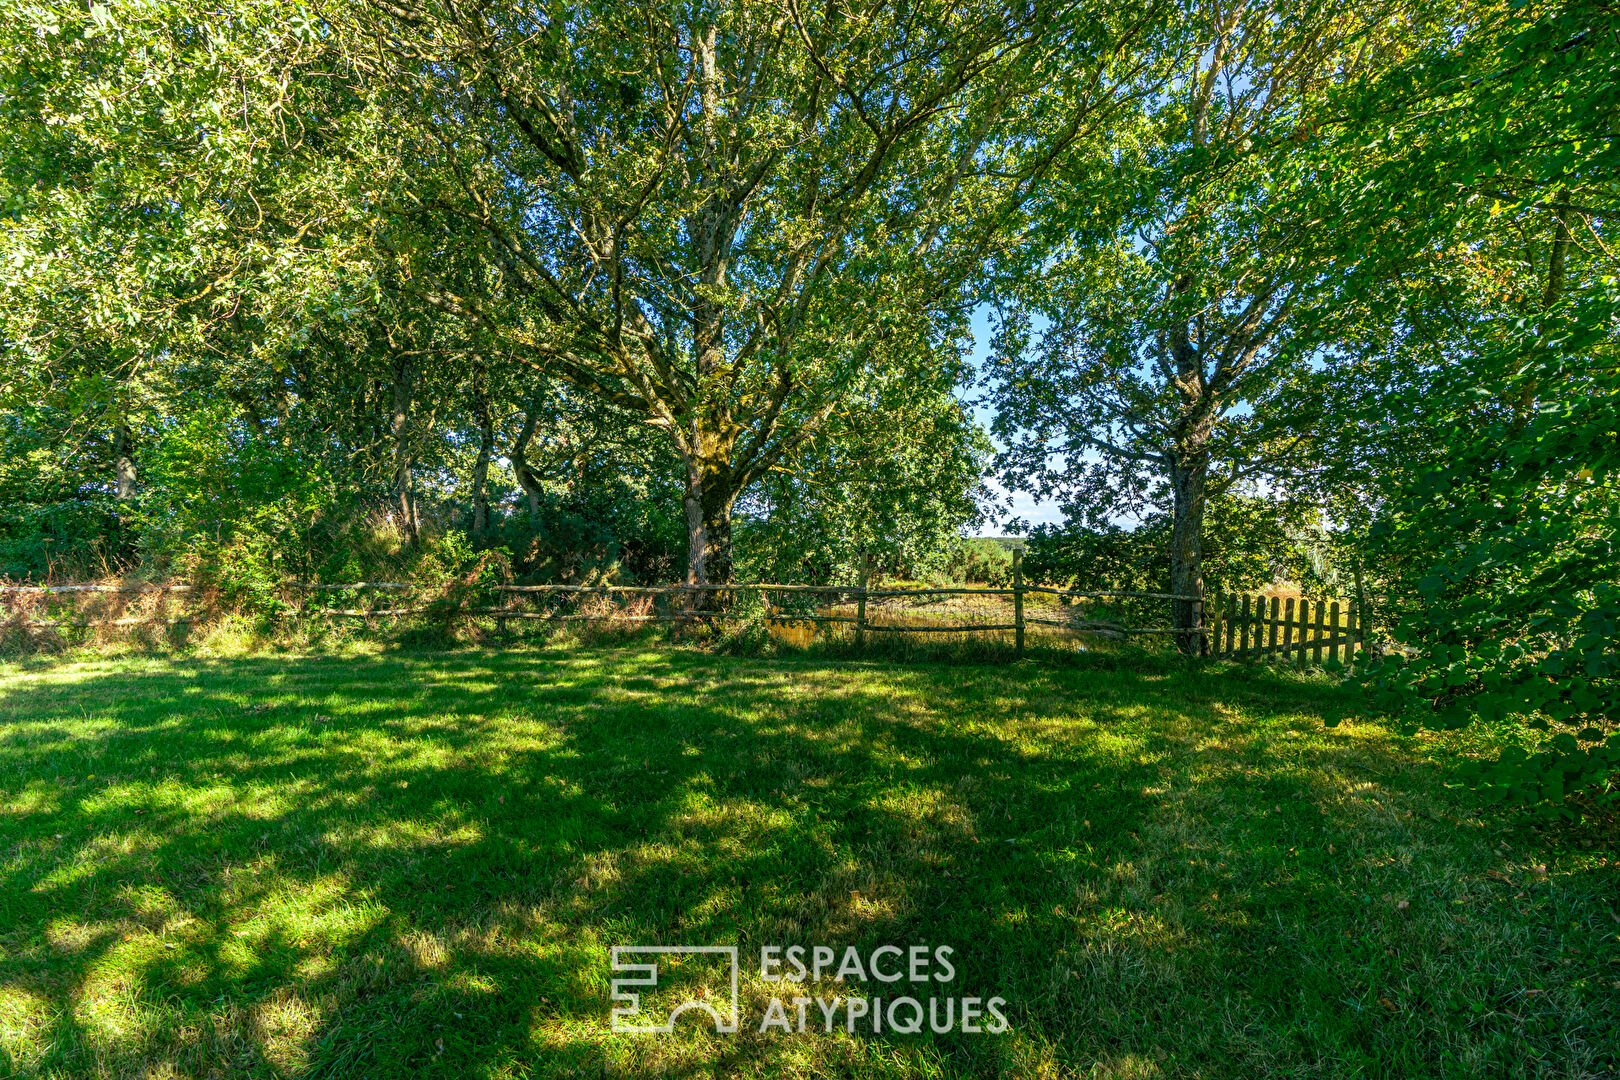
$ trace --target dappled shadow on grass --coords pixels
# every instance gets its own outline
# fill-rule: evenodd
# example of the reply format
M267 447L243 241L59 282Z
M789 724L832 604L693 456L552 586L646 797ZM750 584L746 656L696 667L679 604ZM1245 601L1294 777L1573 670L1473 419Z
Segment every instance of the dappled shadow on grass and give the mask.
M0 694L0 817L17 836L0 874L0 986L23 1037L6 1040L14 1071L135 1072L163 1064L186 1074L525 1075L1029 1075L1066 1066L1258 1076L1265 1061L1398 1061L1427 1072L1444 1056L1526 1046L1500 1011L1453 1023L1441 1003L1397 999L1416 952L1421 994L1442 994L1446 952L1487 931L1468 923L1447 947L1420 936L1448 924L1466 865L1489 857L1465 818L1381 735L1322 732L1335 691L1285 674L1101 662L1063 667L929 667L728 658L646 647L638 651L395 654L385 658L261 658L29 669ZM679 1035L661 1040L607 1035L609 945L660 943L858 945L952 944L960 973L949 994L1006 997L1015 1030L1004 1036ZM756 1026L767 986L745 976L748 1017Z

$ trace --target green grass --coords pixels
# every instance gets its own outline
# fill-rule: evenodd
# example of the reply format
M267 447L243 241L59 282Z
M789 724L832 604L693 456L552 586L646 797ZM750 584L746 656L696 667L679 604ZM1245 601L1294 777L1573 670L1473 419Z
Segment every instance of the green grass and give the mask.
M1620 1067L1620 962L1613 851L1512 829L1443 783L1462 743L1400 739L1372 725L1321 726L1338 693L1324 681L1261 670L1199 671L1098 659L1091 666L927 664L724 657L647 645L274 658L65 660L0 665L0 1072L18 1076L931 1077L1615 1076ZM746 957L775 944L953 945L958 975L949 994L1005 997L1012 1029L1001 1035L758 1034L769 986ZM739 943L743 952L744 1032L724 1037L685 1021L671 1037L608 1034L610 945ZM709 987L714 973L676 968L669 977ZM822 983L826 996L866 991Z

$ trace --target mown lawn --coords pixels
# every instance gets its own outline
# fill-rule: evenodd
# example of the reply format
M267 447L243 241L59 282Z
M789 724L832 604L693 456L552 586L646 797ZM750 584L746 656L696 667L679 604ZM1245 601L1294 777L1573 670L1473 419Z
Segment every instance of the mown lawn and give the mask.
M1192 671L1148 665L937 665L733 658L645 644L615 648L36 663L0 666L0 1073L22 1076L939 1077L1615 1076L1620 1070L1620 978L1615 851L1565 836L1562 849L1501 817L1478 817L1468 794L1443 784L1459 744L1398 739L1375 725L1321 726L1338 693L1326 681L1262 671ZM1000 1035L822 1031L758 1033L767 998L784 991L757 973L760 944L953 946L953 995L1002 996L1011 1029ZM743 1032L719 1036L688 1017L671 1036L609 1034L610 945L675 943L741 946ZM875 988L853 981L796 992L863 997ZM699 965L670 973L690 988L719 986Z

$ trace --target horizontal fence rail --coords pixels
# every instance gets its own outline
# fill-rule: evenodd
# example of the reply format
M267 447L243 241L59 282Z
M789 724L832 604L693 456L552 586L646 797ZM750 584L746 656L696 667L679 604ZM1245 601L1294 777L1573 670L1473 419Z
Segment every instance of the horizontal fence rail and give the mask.
M191 585L157 585L153 584L127 585L76 584L57 586L0 586L0 594L44 594L99 593L122 594L177 592L190 592L198 587Z

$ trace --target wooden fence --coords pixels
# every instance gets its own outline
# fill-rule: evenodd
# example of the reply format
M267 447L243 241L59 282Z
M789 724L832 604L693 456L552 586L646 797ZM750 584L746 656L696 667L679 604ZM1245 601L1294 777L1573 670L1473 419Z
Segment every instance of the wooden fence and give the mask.
M1214 597L1208 604L1209 655L1241 659L1257 659L1267 656L1295 657L1303 662L1308 653L1311 664L1320 665L1324 659L1348 662L1358 649L1365 649L1370 639L1370 619L1365 600L1349 602L1341 612L1341 601L1313 601L1303 598L1241 594Z
M1047 627L1119 637L1179 634L1168 626L1127 626L1116 620L1079 617L1051 618L1026 612L1029 594L1046 594L1070 600L1187 599L1166 593L1127 591L1075 591L1031 585L1023 581L1021 553L1014 553L1011 587L870 588L866 571L860 585L797 585L762 583L645 586L505 585L428 586L394 582L321 583L285 582L278 586L300 618L377 620L416 616L444 620L475 616L492 618L503 631L512 622L582 622L586 623L709 622L727 618L746 597L757 598L754 616L775 624L849 625L860 643L869 635L1011 632L1016 653L1023 655L1028 627ZM171 612L159 601L159 610L126 617L84 617L78 612L31 618L38 612L18 610L18 599L94 594L196 594L207 602L207 590L191 585L67 585L59 586L0 586L8 616L0 624L32 629L144 625L185 625L206 620L208 611ZM965 623L914 619L900 624L886 617L894 613L869 610L869 602L962 596L1007 597L1013 602L1010 622L1001 607L997 621ZM311 601L323 594L356 600L335 607ZM595 599L594 610L579 610L582 602Z
M1029 626L1049 627L1121 637L1178 634L1170 627L1132 627L1110 620L1076 618L1054 619L1026 613L1026 596L1036 592L1073 600L1184 599L1173 594L1132 591L1073 591L1030 585L1023 580L1021 552L1013 552L1013 585L1005 588L967 586L915 588L869 587L869 565L859 585L797 585L762 583L645 586L511 585L483 586L484 591L502 598L502 603L461 605L451 608L434 604L388 608L301 608L307 616L359 618L436 613L453 616L493 616L501 630L508 621L623 623L667 621L688 623L726 618L746 596L762 600L760 619L777 624L850 625L859 645L871 634L910 634L1012 632L1016 654L1023 656ZM915 621L899 624L882 621L868 606L870 601L951 596L1007 597L1012 600L1012 621L921 625ZM665 601L664 610L613 611L606 606L597 612L573 613L522 607L520 602L561 598L580 600L594 597L607 601L637 598L649 601L648 608L656 609L658 600ZM387 583L332 585L289 583L290 588L314 592L377 589L415 590L415 586ZM820 608L854 608L854 614L832 614L806 609L802 601L820 598Z
M503 632L513 622L649 623L660 622L694 623L728 618L746 596L757 598L756 617L775 624L850 625L859 644L872 634L1013 632L1015 652L1022 657L1029 627L1055 628L1117 638L1200 635L1208 642L1205 655L1242 659L1294 654L1320 664L1323 656L1347 658L1368 639L1363 604L1349 604L1349 621L1341 621L1340 604L1298 600L1278 597L1217 596L1206 604L1205 627L1190 631L1169 626L1127 626L1116 620L1081 617L1052 618L1026 612L1026 597L1037 593L1074 601L1201 600L1196 597L1144 591L1079 591L1032 585L1023 581L1021 553L1014 552L1011 587L873 588L866 581L850 586L769 584L628 586L612 585L496 585L430 586L393 582L334 584L283 582L280 587L298 617L372 620L420 615L437 621L479 616L492 618ZM0 586L8 616L0 624L33 629L149 625L187 625L207 619L208 611L172 613L165 608L133 616L106 618L29 618L30 612L17 610L17 598L96 594L208 594L202 587L190 585L63 585L59 586ZM870 601L951 596L1008 597L1012 602L1012 621L932 624L886 621L868 608ZM319 595L354 596L361 602L334 607L310 602ZM595 610L578 610L581 601L596 600Z

